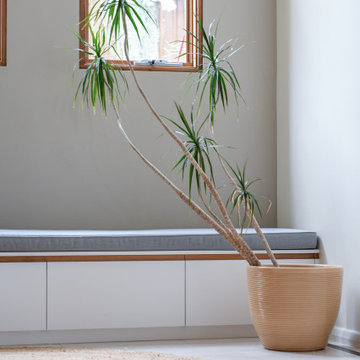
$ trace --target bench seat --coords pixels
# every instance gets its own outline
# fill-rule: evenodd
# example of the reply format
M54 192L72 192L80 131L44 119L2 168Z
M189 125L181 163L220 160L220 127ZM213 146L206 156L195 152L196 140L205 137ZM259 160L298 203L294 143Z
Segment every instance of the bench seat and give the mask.
M231 246L217 233L211 229L169 229L122 231L76 230L9 230L0 230L0 252L39 252L106 251L205 251L213 251L232 250ZM294 229L272 228L265 228L263 230L273 250L305 250L317 248L317 236L315 232ZM249 246L254 250L263 250L263 247L254 230L249 228L244 237Z

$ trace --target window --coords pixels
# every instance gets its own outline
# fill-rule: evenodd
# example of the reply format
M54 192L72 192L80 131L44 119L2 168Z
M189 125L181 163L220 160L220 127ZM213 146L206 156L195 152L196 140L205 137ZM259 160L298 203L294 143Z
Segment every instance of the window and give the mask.
M140 31L141 45L139 42L135 30L129 24L129 52L132 63L136 70L175 71L194 71L200 65L200 57L197 50L192 46L181 41L189 41L190 37L186 30L191 32L201 38L200 30L196 22L196 16L202 20L202 0L141 0L141 4L149 11L157 24L155 24L148 17L144 16L146 26L149 33L148 35L142 28ZM96 0L80 0L80 21L87 17ZM108 60L120 67L124 69L128 68L126 62L119 60L114 51L110 50L107 55ZM86 54L80 52L80 68L85 68L90 64L91 60ZM80 33L83 38L88 41L89 37L89 30L80 24ZM119 55L123 58L122 40L119 44L116 49ZM187 56L178 56L186 52ZM79 45L83 48L82 44Z
M5 66L6 64L6 19L7 7L6 0L0 0L0 66Z

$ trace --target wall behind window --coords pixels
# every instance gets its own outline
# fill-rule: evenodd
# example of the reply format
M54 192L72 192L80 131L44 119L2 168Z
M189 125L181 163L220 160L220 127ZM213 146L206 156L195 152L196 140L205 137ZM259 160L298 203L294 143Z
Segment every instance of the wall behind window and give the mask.
M342 302L338 325L337 333L360 342L360 268L358 257L360 246L358 231L360 216L358 205L360 201L359 189L360 177L360 145L359 141L360 123L359 95L360 91L360 46L358 41L360 32L360 2L355 0L318 0L314 1L292 0L278 0L278 7L278 214L279 226L303 228L317 231L322 241L322 260L327 263L344 265L344 285Z
M48 0L46 8L39 3L13 0L8 3L8 66L0 69L0 107L1 111L0 134L0 228L48 228L129 229L178 227L201 227L205 225L160 182L136 157L122 138L111 112L106 119L101 115L94 116L90 110L81 111L81 106L72 109L72 96L71 73L78 56L74 51L61 49L77 47L77 43L69 28L75 28L78 21L78 3L73 0ZM239 148L238 152L229 152L229 158L241 162L247 158L249 175L263 178L262 183L258 185L257 192L273 200L273 209L262 222L268 226L276 226L276 135L275 112L276 27L275 0L228 0L224 2L204 0L206 24L223 12L222 39L237 37L243 42L257 41L245 48L236 58L235 64L248 106L241 105L238 121L235 106L232 105L227 118L219 111L217 130L217 138ZM125 125L134 139L156 164L166 170L170 169L179 155L176 148L166 138L136 94L133 90L132 97L127 97L123 117ZM141 72L138 76L161 114L175 116L173 99L181 101L183 89L180 85L186 78L186 74ZM174 172L171 176L180 182ZM84 72L77 70L76 77Z

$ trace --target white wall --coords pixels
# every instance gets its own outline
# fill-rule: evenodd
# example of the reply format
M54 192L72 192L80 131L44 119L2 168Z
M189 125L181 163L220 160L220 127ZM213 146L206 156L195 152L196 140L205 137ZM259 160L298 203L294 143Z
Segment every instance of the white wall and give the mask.
M345 329L348 336L356 334L360 341L360 267L358 257L360 246L358 231L360 220L359 204L360 200L359 186L360 182L360 101L360 0L277 0L278 36L278 194L278 226L302 228L317 231L321 238L323 249L323 261L345 266L344 290L338 326Z
M0 228L60 228L127 229L205 226L201 220L197 218L137 159L123 140L112 115L105 119L101 116L94 117L90 111L81 111L81 106L72 109L71 73L78 56L74 51L61 49L77 47L77 43L70 31L78 23L78 0L60 0L34 1L12 0L8 2L8 66L0 70ZM264 219L264 225L276 225L276 172L275 87L276 51L275 0L227 0L223 2L204 0L206 23L223 13L222 25L224 39L237 36L242 41L257 41L236 56L236 65L248 107L240 106L240 120L236 121L235 105L230 109L228 120L219 115L218 140L226 138L229 145L239 146L240 150L230 156L241 162L249 157L249 174L264 179L257 192L274 200L273 211ZM149 113L133 90L131 98L127 98L123 117L127 127L142 149L164 170L170 169L174 163L174 146L167 141ZM172 99L181 100L183 89L179 86L185 78L185 74L163 73L142 73L138 76L163 115L175 115ZM79 76L84 71L76 71Z

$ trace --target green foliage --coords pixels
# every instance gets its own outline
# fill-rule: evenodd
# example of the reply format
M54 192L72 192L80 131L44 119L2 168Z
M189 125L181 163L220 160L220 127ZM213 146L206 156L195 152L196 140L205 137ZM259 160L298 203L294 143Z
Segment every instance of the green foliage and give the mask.
M259 206L258 202L254 194L250 190L251 186L256 182L261 180L257 178L252 180L246 180L246 163L241 170L237 165L235 170L227 161L225 161L230 170L234 176L234 185L235 187L228 199L226 205L230 204L231 202L233 211L236 207L239 217L239 222L242 230L246 223L246 213L241 217L241 206L245 206L245 213L248 208L250 211L249 226L251 225L255 210L257 209L261 217L262 215L261 210Z
M100 21L101 26L104 22L110 29L110 40L114 34L114 39L119 39L124 32L123 23L123 16L125 13L126 20L129 20L137 34L139 41L141 41L140 37L139 28L142 27L148 34L148 31L141 17L141 12L152 19L154 21L148 10L137 0L97 0L90 11L89 16L89 21L95 20L95 22Z
M233 94L237 104L240 96L242 98L240 85L232 65L228 59L240 50L244 46L241 46L234 50L234 43L231 39L217 49L216 44L216 39L219 23L217 23L213 32L214 21L210 26L207 33L201 21L196 19L201 31L201 38L197 37L194 33L188 31L191 37L190 44L194 47L203 60L203 64L199 69L199 77L197 81L198 109L200 109L206 89L208 89L209 111L211 126L214 127L214 117L219 99L225 112L229 102L229 89ZM187 54L182 54L182 56Z
M187 119L181 107L177 103L176 106L181 122L181 126L173 120L166 118L177 127L177 131L181 136L185 137L184 144L195 160L200 166L202 170L206 173L207 169L209 170L209 176L211 181L215 184L215 181L213 171L213 167L210 156L210 150L212 149L216 150L218 146L216 142L211 138L200 135L200 132L206 120L202 122L198 129L195 128L195 123L193 113L192 111L190 115L190 120ZM183 180L184 178L187 167L189 171L188 177L189 187L189 198L191 199L192 186L194 175L195 173L195 179L198 192L201 193L201 185L200 176L198 172L190 162L184 154L172 169L180 168ZM206 192L206 186L204 183L204 188Z
M111 104L119 104L119 99L121 99L121 94L119 85L115 70L109 62L104 58L104 54L111 48L115 50L112 45L105 45L105 30L101 26L95 34L94 31L89 23L89 28L91 36L91 44L85 40L77 33L73 32L76 37L85 45L85 49L75 49L87 54L93 60L86 70L77 87L74 99L74 107L78 96L80 92L82 96L82 104L86 103L87 107L91 102L94 112L96 112L98 101L105 114L107 113L108 96L109 96ZM119 74L126 89L128 88L126 77L120 69L116 72Z

